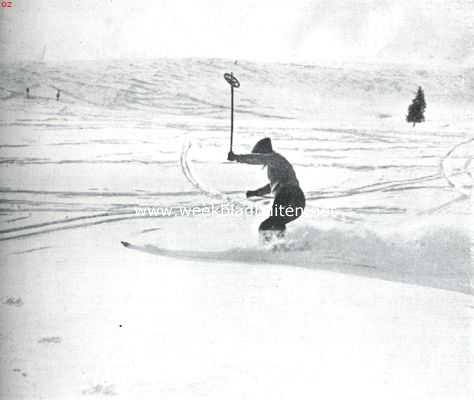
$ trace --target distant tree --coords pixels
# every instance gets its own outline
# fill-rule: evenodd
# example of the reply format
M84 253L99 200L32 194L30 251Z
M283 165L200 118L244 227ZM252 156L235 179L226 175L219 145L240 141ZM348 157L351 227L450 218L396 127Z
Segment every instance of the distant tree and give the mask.
M416 96L413 100L411 104L408 109L408 114L406 117L406 122L412 122L414 127L416 123L425 122L424 113L426 106L426 104L423 90L420 85L418 89Z

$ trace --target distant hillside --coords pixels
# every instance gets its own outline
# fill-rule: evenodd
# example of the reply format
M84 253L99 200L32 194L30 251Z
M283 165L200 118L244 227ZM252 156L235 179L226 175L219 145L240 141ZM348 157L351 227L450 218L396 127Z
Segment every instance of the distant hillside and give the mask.
M56 88L60 88L65 102L118 110L138 110L151 111L161 114L181 115L186 114L220 118L228 116L229 89L223 78L223 72L233 71L242 83L236 95L238 112L265 117L295 118L313 113L317 110L324 109L330 110L333 104L344 101L354 101L358 104L378 104L407 103L419 85L424 87L429 107L433 102L444 103L462 103L474 101L474 69L450 69L438 70L420 69L398 66L354 66L343 68L289 64L255 63L243 61L236 63L227 60L187 59L163 59L154 61L132 61L86 62L59 64L46 63L3 65L0 80L0 100L9 102L25 98L25 87L30 87L32 95L39 99L54 99Z

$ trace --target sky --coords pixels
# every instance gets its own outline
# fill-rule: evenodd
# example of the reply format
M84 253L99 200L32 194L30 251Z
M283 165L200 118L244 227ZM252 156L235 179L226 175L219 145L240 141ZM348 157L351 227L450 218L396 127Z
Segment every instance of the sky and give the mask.
M233 0L12 0L12 7L0 9L0 54L3 60L40 60L46 45L45 61L55 61L133 58L188 57L213 57L262 61L305 62L332 61L362 62L473 63L474 31L474 0Z

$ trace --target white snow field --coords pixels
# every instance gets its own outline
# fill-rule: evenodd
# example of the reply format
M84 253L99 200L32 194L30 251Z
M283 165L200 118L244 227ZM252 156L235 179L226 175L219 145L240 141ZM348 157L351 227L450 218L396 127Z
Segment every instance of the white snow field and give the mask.
M83 399L87 398L160 399L452 399L473 399L473 294L471 262L474 78L472 69L424 69L406 66L351 66L340 68L195 59L0 65L0 224L0 399ZM246 201L244 193L266 183L262 168L227 162L229 119L229 88L222 75L232 70L242 84L235 94L235 153L249 152L255 141L269 135L275 148L292 162L308 200L304 216L288 226L287 242L278 252L258 245L257 228L272 200ZM426 121L413 127L405 122L406 111L419 85L424 88L427 104ZM205 213L209 207L242 209L250 205L258 212L251 215L180 215L184 207ZM150 208L172 210L168 216L148 216ZM56 88L62 89L60 101L55 100ZM29 86L32 98L23 96ZM133 244L127 249L120 240Z

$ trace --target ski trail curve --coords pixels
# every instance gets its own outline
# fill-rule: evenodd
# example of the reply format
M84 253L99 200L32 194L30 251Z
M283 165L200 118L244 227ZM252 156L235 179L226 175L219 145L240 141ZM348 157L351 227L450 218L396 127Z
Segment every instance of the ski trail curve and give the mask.
M220 191L201 182L199 180L192 171L189 159L189 153L192 147L192 142L188 137L183 144L180 159L180 167L185 177L192 186L204 194L213 199L221 201L223 203L232 204L238 207L254 210L256 212L260 211L260 207L254 203L249 201L236 200L236 199L221 192Z
M462 142L458 143L450 149L440 161L440 171L442 175L446 180L450 186L454 188L458 192L468 198L472 196L472 190L473 186L472 179L472 171L469 169L473 168L473 155L469 153L468 145L474 142L474 138L471 138ZM455 154L460 150L467 150L467 155L459 155ZM459 179L452 179L456 176Z

